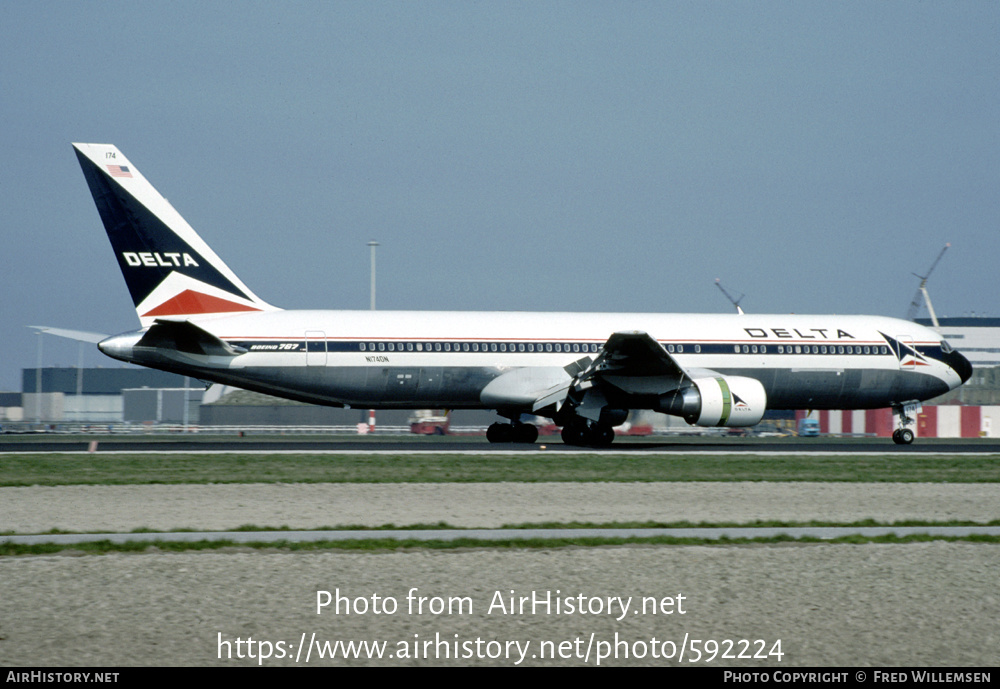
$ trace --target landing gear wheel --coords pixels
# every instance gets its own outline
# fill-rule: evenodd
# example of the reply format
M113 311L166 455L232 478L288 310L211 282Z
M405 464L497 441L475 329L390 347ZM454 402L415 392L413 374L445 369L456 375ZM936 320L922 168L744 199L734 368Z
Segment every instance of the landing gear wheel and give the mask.
M584 423L575 422L563 427L561 433L561 437L564 443L568 445L581 446L587 444L587 427Z
M514 437L514 429L512 425L497 422L492 424L488 427L486 435L487 439L490 443L508 443L513 441Z
M611 445L615 436L613 429L609 426L604 424L596 424L590 428L590 444L596 447L607 447Z
M561 436L565 444L577 446L604 447L610 446L614 439L615 435L611 426L604 424L594 424L590 425L582 421L575 421L564 427L561 432Z
M513 425L512 430L512 442L530 444L535 443L538 437L538 428L532 424L518 423Z
M912 443L914 439L914 434L912 430L907 428L896 430L893 434L893 441L897 444L902 444L907 445Z

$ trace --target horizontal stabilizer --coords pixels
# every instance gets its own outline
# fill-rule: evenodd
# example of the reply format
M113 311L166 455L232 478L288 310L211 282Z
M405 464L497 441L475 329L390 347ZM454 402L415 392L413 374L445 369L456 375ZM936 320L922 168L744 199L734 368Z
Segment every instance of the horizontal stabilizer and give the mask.
M108 338L107 334L56 328L45 326L27 326L42 333L70 339L81 342L91 343L95 344Z
M136 346L178 351L193 355L234 357L246 352L240 348L234 347L189 321L177 321L157 320L137 342Z

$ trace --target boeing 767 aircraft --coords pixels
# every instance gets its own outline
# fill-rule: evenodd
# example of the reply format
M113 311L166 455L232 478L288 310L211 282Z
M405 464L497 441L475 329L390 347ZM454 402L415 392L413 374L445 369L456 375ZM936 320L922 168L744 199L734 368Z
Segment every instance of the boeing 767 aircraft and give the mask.
M568 444L607 446L631 409L655 410L706 427L745 427L759 423L766 409L859 409L892 407L896 418L895 442L909 444L918 403L958 387L971 377L971 364L935 332L912 322L877 316L284 310L259 299L230 269L114 145L73 144L136 309L142 329L107 338L98 345L104 354L127 362L314 404L368 409L439 408L491 409L510 421L489 427L490 442L535 442L538 429L520 420L528 413L553 419Z

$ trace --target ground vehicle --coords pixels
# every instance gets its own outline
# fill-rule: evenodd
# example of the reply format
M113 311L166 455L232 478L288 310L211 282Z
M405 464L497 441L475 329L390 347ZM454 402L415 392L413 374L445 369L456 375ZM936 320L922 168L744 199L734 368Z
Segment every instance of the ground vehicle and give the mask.
M798 435L801 437L818 437L820 434L820 426L818 420L810 418L804 418L798 421Z
M427 435L447 435L450 421L448 414L435 410L418 410L409 420L411 433Z

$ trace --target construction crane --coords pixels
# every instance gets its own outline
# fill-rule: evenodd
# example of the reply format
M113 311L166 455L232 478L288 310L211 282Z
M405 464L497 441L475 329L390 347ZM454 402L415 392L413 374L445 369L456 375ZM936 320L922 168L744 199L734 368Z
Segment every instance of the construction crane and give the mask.
M738 298L735 297L721 285L720 279L716 278L715 283L716 285L733 305L740 316L745 314L740 306L740 302L746 295L741 293Z
M951 244L947 243L938 255L924 276L914 273L912 274L920 279L919 287L912 300L907 314L906 319L912 321L919 310L921 295L925 301L931 320L932 324L935 330L940 331L940 327L926 287L928 279Z

